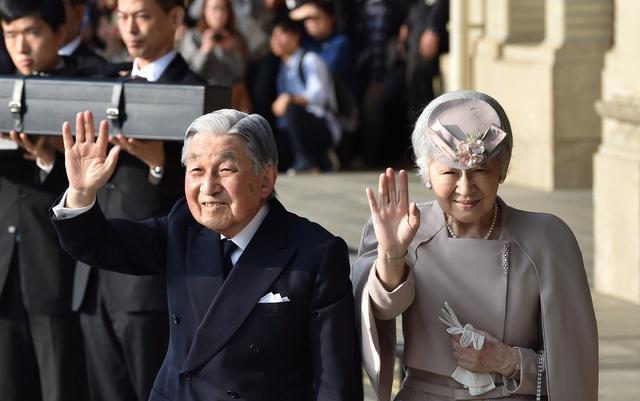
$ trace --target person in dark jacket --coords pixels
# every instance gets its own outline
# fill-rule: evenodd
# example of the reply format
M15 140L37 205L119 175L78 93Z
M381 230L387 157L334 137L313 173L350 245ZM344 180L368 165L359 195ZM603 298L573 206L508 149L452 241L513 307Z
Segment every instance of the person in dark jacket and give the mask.
M82 41L82 28L86 7L85 0L64 0L65 10L65 37L63 46L59 49L58 53L63 56L69 56L75 59L78 63L80 67L87 67L100 66L108 62L94 51Z
M149 396L154 379L161 365L167 346L169 331L169 322L167 310L166 279L164 275L138 277L95 269L79 262L76 271L72 306L79 310L85 341L91 398L95 401L146 400ZM111 180L98 192L98 199L106 216L113 218L145 219L165 215L182 192L183 176L180 161L180 144L172 142L133 139L121 134L111 137L111 144L120 146L123 150ZM184 16L183 2L179 0L119 0L116 12L120 33L130 54L134 58L132 63L109 66L115 76L123 74L140 81L205 84L204 80L189 69L188 64L174 49L174 35Z
M72 311L71 301L75 262L60 247L47 215L48 206L68 184L64 172L64 156L55 150L56 141L49 138L13 132L2 137L13 141L13 149L0 149L0 355L0 387L2 401L31 401L48 400L55 401L88 399L81 332L78 315ZM68 76L78 73L73 60L60 57L56 52L64 35L62 26L65 20L64 7L61 0L0 0L0 18L7 51L16 68L19 76L40 75Z

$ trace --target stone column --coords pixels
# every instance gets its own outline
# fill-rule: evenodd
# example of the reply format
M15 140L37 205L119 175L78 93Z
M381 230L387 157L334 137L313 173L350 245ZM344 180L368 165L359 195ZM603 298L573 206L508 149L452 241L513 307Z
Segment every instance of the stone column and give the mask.
M514 135L514 153L509 182L534 188L549 190L564 188L589 188L592 184L592 158L600 139L599 118L593 110L593 102L600 98L601 72L605 53L611 43L611 0L496 0L486 3L486 34L475 49L473 74L475 87L494 96L502 103L511 119Z
M468 4L467 0L451 0L450 4L449 41L450 45L449 54L449 69L450 67L449 81L447 87L447 91L462 89L467 89L470 87L469 70L468 32L467 28L468 18Z
M637 18L640 14L640 3L636 0L616 0L615 5L615 30L614 47L607 53L603 72L602 99L595 104L602 119L602 141L594 158L594 283L597 291L640 303L640 78L638 71L640 27L637 23Z

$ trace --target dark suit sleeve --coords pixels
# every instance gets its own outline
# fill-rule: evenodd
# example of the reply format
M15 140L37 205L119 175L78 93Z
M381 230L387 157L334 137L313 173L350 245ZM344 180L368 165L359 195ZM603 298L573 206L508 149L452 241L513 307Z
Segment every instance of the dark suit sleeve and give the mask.
M325 246L321 259L310 303L310 318L309 335L314 368L315 400L338 401L355 401L363 399L359 347L355 327L354 303L351 283L349 279L349 263L347 247L342 239L336 238Z
M166 218L158 219L151 219L139 222L125 219L106 219L97 202L90 210L76 217L58 220L51 212L51 218L60 240L62 247L73 257L91 266L126 274L139 275L151 275L165 270L166 260Z

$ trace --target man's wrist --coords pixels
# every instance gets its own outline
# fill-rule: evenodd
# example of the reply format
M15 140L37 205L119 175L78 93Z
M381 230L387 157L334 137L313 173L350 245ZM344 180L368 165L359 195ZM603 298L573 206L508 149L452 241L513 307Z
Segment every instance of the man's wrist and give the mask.
M95 201L97 192L94 190L81 190L69 188L64 206L70 208L80 208L85 207L89 205Z

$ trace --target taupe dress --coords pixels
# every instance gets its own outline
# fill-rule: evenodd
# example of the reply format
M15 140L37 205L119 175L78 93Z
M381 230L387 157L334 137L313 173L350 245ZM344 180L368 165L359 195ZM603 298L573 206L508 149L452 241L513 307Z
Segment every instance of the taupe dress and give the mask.
M487 399L534 400L536 392L538 364L536 352L544 350L542 392L554 401L597 401L598 356L596 324L589 290L579 248L571 231L562 221L552 215L524 212L508 207L499 199L501 218L500 239L494 240L449 238L446 228L443 213L436 202L420 205L421 228L409 247L406 262L410 272L405 282L391 292L385 290L372 267L377 257L377 243L371 221L365 227L358 259L355 263L353 275L362 332L363 363L380 400L389 400L395 359L395 317L402 315L404 343L403 361L407 376L396 399L406 401ZM461 384L449 377L457 366L452 354L451 339L444 324L437 319L446 300L451 305L463 324L471 323L474 327L488 332L508 345L518 347L522 363L520 376L512 379L494 375L495 389L474 398Z

